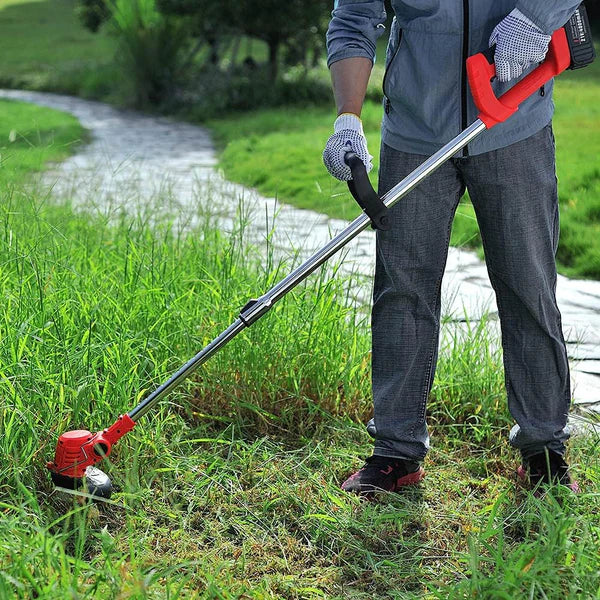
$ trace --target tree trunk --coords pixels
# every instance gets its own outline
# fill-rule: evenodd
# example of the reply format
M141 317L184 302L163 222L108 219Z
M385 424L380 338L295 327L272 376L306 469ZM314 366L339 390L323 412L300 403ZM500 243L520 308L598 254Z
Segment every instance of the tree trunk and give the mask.
M219 41L217 37L208 38L208 42L210 49L209 56L209 60L212 65L218 65L219 61Z
M278 52L280 43L278 38L273 38L268 41L269 51L269 64L271 81L273 82L277 79L278 71Z

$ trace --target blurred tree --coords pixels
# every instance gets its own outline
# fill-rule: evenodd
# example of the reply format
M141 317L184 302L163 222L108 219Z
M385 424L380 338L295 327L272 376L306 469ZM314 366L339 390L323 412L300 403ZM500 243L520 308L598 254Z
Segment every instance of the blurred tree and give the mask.
M111 12L104 0L78 0L75 9L77 15L84 27L95 33L96 33L102 24L109 19Z
M188 26L189 33L196 41L192 44L190 53L188 57L188 62L192 61L206 43L210 49L208 56L211 63L216 66L220 60L219 51L223 47L225 39L236 33L236 27L226 15L230 15L234 8L233 0L156 0L158 10L166 15L184 18Z
M216 63L219 58L219 48L223 47L222 41L226 38L235 38L244 35L265 41L269 49L269 64L272 81L277 77L281 46L288 46L288 61L293 58L299 62L305 61L310 51L313 57L318 54L322 45L331 7L331 0L289 0L285 2L278 0L247 0L243 2L235 2L231 0L157 0L157 6L163 13L185 17L191 20L193 34L200 40L204 40L211 46L211 62Z
M177 79L182 75L182 57L187 41L186 25L183 21L166 17L157 9L156 0L77 0L76 11L83 25L95 33L106 21L109 31L117 38L118 48L114 60L120 67L129 91L126 101L138 107L159 104L172 95Z
M318 48L324 37L332 4L330 0L289 0L285 2L278 0L257 0L239 3L236 9L236 16L240 29L247 35L261 39L267 43L269 50L269 63L272 81L277 77L280 50L283 45L295 50L297 55L299 48L304 60L310 48Z
M206 44L210 47L209 60L214 64L218 64L225 41L246 36L263 40L269 48L269 68L272 80L276 80L282 46L286 47L286 64L315 63L323 49L325 33L332 5L331 0L252 0L237 2L230 0L156 0L156 9L168 17L176 17L185 22L187 33L196 41L190 45L189 62L193 61L200 49ZM108 20L114 7L111 0L78 0L77 12L84 26L93 31L97 31L104 21Z

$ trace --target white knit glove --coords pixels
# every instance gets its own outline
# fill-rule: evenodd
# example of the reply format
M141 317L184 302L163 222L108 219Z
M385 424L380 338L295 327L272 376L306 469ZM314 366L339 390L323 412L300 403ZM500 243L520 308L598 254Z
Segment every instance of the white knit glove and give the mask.
M495 57L496 74L498 79L503 82L519 77L530 63L540 63L546 55L551 36L544 34L540 28L516 8L498 24L493 31L489 40L489 46L496 44Z
M336 120L334 124L334 133L328 140L323 153L323 161L327 169L332 176L340 180L345 181L352 179L351 171L344 161L344 154L349 151L355 152L365 165L368 173L372 168L372 157L369 153L360 118L356 115L351 113L342 113Z

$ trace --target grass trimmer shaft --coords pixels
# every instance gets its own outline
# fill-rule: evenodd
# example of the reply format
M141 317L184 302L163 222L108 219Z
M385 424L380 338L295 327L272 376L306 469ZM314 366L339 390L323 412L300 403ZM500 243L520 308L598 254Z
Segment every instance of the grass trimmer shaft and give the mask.
M577 68L592 61L594 57L585 10L581 5L567 25L554 33L544 62L499 98L495 96L491 83L495 73L492 53L476 54L467 60L467 70L471 92L480 114L476 121L380 198L370 185L365 167L355 154L348 152L345 157L354 177L348 186L364 212L345 229L288 276L259 298L248 302L241 310L238 318L222 333L184 365L170 378L128 413L120 416L113 425L94 434L86 430L75 430L62 434L58 441L54 461L47 464L55 483L63 487L77 487L85 476L99 482L97 489L109 494L110 480L102 481L97 469L90 470L93 466L111 453L113 445L168 393L242 331L266 314L273 305L347 244L370 224L375 228L385 229L390 225L385 212L441 165L484 131L505 120L517 110L520 103L540 88L543 84L569 67ZM88 484L92 494L94 488Z

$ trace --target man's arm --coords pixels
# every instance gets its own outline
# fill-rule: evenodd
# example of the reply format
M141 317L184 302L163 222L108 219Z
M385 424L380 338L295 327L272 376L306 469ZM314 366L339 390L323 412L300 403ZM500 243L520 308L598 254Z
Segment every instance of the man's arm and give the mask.
M338 116L334 124L334 133L328 140L323 155L324 164L332 175L338 179L343 180L351 180L351 172L344 158L347 151L352 151L358 155L369 172L372 167L372 157L368 151L360 117L362 107L372 66L372 59L358 56L341 59L331 64L331 75Z
M334 95L337 109L337 114L350 113L360 116L372 67L372 60L362 57L355 57L353 58L346 58L332 64L330 69Z
M550 35L556 30L563 26L569 19L581 2L581 0L518 0L516 4L516 8L541 29L543 33Z
M372 167L372 157L368 151L360 117L369 78L374 60L377 40L383 33L386 14L383 0L360 1L352 0L336 0L327 34L328 65L330 69L338 116L334 124L334 134L328 139L323 155L325 165L331 174L339 180L351 180L351 170L345 163L345 156L348 151L354 151L365 165L368 172Z

